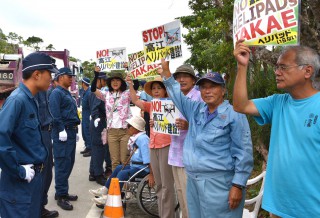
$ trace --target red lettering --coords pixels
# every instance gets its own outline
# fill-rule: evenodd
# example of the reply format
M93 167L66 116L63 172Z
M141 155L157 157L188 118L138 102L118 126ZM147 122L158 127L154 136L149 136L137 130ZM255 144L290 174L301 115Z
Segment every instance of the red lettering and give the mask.
M291 23L289 23L291 19L292 19L296 18L294 16L294 14L289 14L292 13L293 13L293 9L292 9L285 11L281 13L281 15L283 22L284 28L287 28L292 27L297 25L296 21L295 21Z
M250 23L251 36L252 38L256 38L256 32L260 34L261 36L265 34L259 27L262 21L261 19L257 21L256 25L253 24L255 23ZM244 35L242 34L241 34L242 36ZM250 40L250 35L249 38Z
M103 50L101 50L96 52L97 58L109 56L109 50L107 49Z
M143 39L144 43L151 41L156 40L163 37L164 31L164 26L160 26L160 27L155 28L144 31L143 30L142 36L143 34Z
M152 101L151 105L152 103L152 111L155 112L161 112L161 101Z
M268 34L272 32L272 29L276 28L277 30L281 30L282 28L280 24L278 22L276 18L272 15L268 18L267 31Z

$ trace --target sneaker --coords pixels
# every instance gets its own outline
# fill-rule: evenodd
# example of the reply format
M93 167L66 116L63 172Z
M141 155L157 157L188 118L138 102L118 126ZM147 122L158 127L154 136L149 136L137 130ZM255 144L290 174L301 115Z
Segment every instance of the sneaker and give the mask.
M108 194L108 190L105 186L101 186L103 187L93 190L95 189L90 189L89 191L93 196L97 196L102 197L103 195L107 195Z
M97 204L100 205L105 205L107 200L107 195L102 195L102 197L96 198L92 198L92 201Z

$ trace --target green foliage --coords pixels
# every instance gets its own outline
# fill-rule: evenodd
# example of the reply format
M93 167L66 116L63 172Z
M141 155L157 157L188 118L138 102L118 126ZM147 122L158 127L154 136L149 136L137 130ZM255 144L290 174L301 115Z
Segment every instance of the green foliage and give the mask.
M25 42L25 45L33 48L37 51L40 49L39 44L39 43L43 43L43 40L41 38L34 36L30 37L29 36Z
M92 81L94 77L94 72L95 62L93 61L85 61L82 63L83 73L83 77L86 77L90 79L90 81ZM81 83L80 84L81 86Z
M55 49L52 44L49 44L46 48L46 50L53 51L51 50L55 50Z

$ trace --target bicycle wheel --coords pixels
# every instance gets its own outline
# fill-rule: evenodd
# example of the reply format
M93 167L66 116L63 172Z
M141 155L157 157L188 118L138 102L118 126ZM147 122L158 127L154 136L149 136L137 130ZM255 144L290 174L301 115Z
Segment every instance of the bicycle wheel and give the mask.
M139 183L137 193L138 204L141 210L145 213L152 216L157 217L158 217L158 209L156 191L156 184L153 188L149 187L148 180L148 176L149 175L145 176L141 182Z

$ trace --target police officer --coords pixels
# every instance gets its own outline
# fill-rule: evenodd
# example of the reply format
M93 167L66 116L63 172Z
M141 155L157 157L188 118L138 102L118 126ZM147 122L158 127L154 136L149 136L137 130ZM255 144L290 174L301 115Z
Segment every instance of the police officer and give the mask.
M38 115L39 109L34 97L39 91L46 91L49 87L51 80L51 72L56 72L53 66L51 57L43 53L35 52L27 56L22 62L23 68L22 72L23 82L20 83L18 88L7 98L0 113L0 167L2 171L0 182L0 216L3 218L39 218L41 213L43 190L43 180L44 176L43 171L48 154L47 150L41 139L41 135L39 119Z
M103 144L101 137L101 133L104 128L106 128L106 116L105 103L101 100L97 98L94 93L90 92L89 97L89 104L92 118L90 122L90 127L92 147L92 154L90 162L89 177L89 181L95 181L99 184L104 186L106 181L106 180L103 174L104 173L103 168L103 164L106 152L110 151L105 149L107 145ZM100 71L98 79L96 82L97 88L102 89L106 84L106 80L107 78L105 73L101 72ZM111 161L109 156L109 161L111 166Z
M39 106L39 119L41 127L42 142L46 146L48 153L48 157L46 163L45 161L45 166L43 174L44 174L44 188L43 197L42 202L43 200L43 205L41 213L42 218L48 217L52 218L60 216L59 215L58 211L54 210L50 211L45 208L45 206L48 202L48 191L50 187L52 179L53 156L52 153L52 145L51 134L53 118L51 113L49 109L48 98L49 91L40 91L35 97Z
M60 69L57 75L58 86L53 90L49 98L49 105L54 119L52 135L53 141L53 151L55 166L55 198L57 201L58 206L65 210L72 210L73 206L70 202L78 199L78 195L72 195L68 193L69 186L68 185L68 179L72 171L75 159L75 154L78 126L81 123L77 113L77 107L76 102L68 90L72 83L72 77L74 76L69 68L65 67Z
M85 150L80 152L84 157L88 157L91 156L91 139L89 127L90 123L90 116L89 97L90 91L89 87L90 83L90 79L85 77L82 80L82 87L84 91L82 97L82 125L81 123L82 131L82 137L84 141L85 145Z

